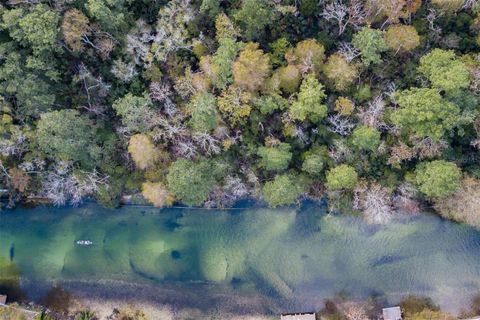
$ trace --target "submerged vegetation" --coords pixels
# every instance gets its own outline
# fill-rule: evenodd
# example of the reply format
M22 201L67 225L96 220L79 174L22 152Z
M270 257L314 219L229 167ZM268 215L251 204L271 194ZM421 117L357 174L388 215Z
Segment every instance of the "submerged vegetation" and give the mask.
M479 180L480 114L480 6L477 1L367 0L237 0L69 0L31 1L9 0L0 5L0 168L2 192L9 204L41 197L57 205L78 204L84 197L92 197L107 207L117 207L123 200L163 207L178 202L191 206L228 207L241 197L263 198L270 207L293 204L300 198L328 198L331 211L358 211L374 224L388 221L394 211L417 212L424 202L434 207L442 216L480 226Z

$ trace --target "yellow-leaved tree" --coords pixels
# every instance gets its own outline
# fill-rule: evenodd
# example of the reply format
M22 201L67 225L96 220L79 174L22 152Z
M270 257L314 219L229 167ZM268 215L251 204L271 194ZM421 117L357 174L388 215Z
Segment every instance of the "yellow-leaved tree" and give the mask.
M152 167L155 163L158 157L158 152L150 138L144 134L136 134L131 137L129 142L128 151L135 163L138 168L144 170Z
M167 189L163 183L159 182L144 182L142 185L142 196L150 202L156 207L160 207L171 206L174 201L174 197Z

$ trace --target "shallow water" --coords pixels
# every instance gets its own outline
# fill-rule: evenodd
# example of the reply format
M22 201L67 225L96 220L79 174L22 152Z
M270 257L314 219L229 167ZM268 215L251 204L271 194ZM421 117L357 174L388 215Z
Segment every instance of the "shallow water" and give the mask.
M399 218L386 226L372 226L355 217L325 215L323 207L305 203L301 208L275 209L255 208L229 211L186 209L164 209L125 207L114 210L103 209L93 203L77 208L50 208L20 209L0 213L0 258L19 268L23 290L32 297L46 290L54 283L61 284L75 293L101 297L108 294L127 299L145 299L174 305L191 304L194 299L204 309L215 309L221 305L244 310L247 306L266 312L291 311L304 311L320 307L322 300L343 292L355 297L365 297L373 294L383 296L393 303L401 296L410 293L429 295L446 309L457 310L467 304L471 296L480 291L480 232L476 229L442 220L432 215ZM93 246L83 247L74 244L77 239L88 239L94 242Z

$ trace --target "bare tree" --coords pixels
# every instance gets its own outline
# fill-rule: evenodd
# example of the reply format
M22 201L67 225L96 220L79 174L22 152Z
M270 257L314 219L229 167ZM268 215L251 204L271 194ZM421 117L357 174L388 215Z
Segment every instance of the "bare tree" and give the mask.
M384 129L388 128L386 124L383 120L383 116L385 108L385 104L382 95L379 95L372 100L374 101L369 102L365 108L361 108L358 114L360 120L363 125L380 129L380 128Z
M177 108L175 104L170 97L173 93L170 86L166 83L152 82L149 87L150 94L151 100L162 102L164 111L167 116L172 117L178 112Z
M111 85L104 82L102 78L93 76L84 63L80 63L78 67L78 73L74 78L82 87L85 92L87 99L87 106L82 106L87 110L97 115L103 114L106 110L106 108L103 104L103 99L107 96L109 91L110 91Z
M411 136L410 139L414 146L414 150L416 151L418 158L422 160L428 158L433 158L441 155L441 154L448 146L448 142L444 140L440 139L441 140L435 140L430 137L423 137Z
M208 207L226 207L231 206L237 201L241 199L246 197L249 193L248 189L244 182L237 176L228 175L224 180L222 185L216 186L213 192L209 195L209 199L206 201L205 206Z
M434 42L436 42L440 41L442 37L441 38L442 31L441 27L437 26L435 22L439 16L439 15L435 9L430 8L426 17L427 22L428 20L429 25L429 29L431 32L432 37Z
M463 10L467 10L475 8L478 4L478 0L464 0L464 2L461 8Z
M420 205L416 198L417 198L418 190L411 184L407 182L403 182L397 189L394 194L393 199L393 203L394 207L398 212L412 214L416 214L420 212Z
M358 26L365 23L366 19L366 14L363 9L363 5L361 1L355 0L350 1L349 7L340 0L335 0L325 5L324 9L321 15L323 17L328 21L333 20L337 22L339 31L338 32L339 36L344 33L348 25Z
M350 134L355 126L355 125L351 119L347 117L345 117L339 114L333 114L335 115L330 115L327 119L330 124L331 124L328 129L331 132L339 134L343 136L346 136Z
M350 63L352 61L356 58L360 56L361 52L350 43L346 42L341 42L339 45L339 50L340 54L342 54L346 60L346 61Z
M108 176L100 174L95 168L92 172L84 172L74 174L72 163L59 162L53 167L53 171L47 173L42 183L42 194L47 198L51 200L54 205L60 206L65 204L68 202L72 205L76 205L80 204L83 198L94 193L102 185L106 185L108 182Z
M148 53L150 49L150 44L154 38L151 27L143 20L138 20L135 27L127 34L126 39L126 44L127 52L133 57L134 61L137 65L144 65Z
M328 21L333 20L337 22L339 30L337 34L342 35L348 25L348 8L343 2L338 0L334 0L334 1L326 5L323 11L322 16Z
M376 182L370 183L364 181L359 183L354 191L354 197L353 206L354 208L362 211L367 222L375 224L386 224L391 218L393 213L392 198L389 193L388 190Z
M344 141L340 139L335 139L329 149L329 155L332 160L337 163L345 162L346 160L351 159L353 154L352 151Z
M193 135L193 139L208 156L212 155L219 154L221 150L219 146L219 141L212 136L206 133L196 133Z

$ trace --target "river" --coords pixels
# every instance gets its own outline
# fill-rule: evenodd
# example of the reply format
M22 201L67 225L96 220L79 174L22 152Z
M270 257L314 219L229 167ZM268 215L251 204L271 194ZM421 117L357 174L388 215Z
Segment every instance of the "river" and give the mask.
M386 226L367 225L361 218L343 215L327 215L323 206L305 202L300 208L269 209L253 207L228 211L193 209L163 209L131 207L127 206L113 210L105 209L95 204L87 204L80 207L19 209L0 212L0 258L19 270L22 290L31 298L38 297L54 284L59 284L76 294L102 298L106 296L131 300L147 300L179 306L187 304L207 311L222 308L247 312L309 311L321 307L323 299L344 293L351 297L383 296L393 304L402 296L410 293L427 295L447 310L456 311L467 305L471 296L480 291L480 230L443 220L434 215L400 216ZM95 244L84 247L74 244L79 239L89 239Z

